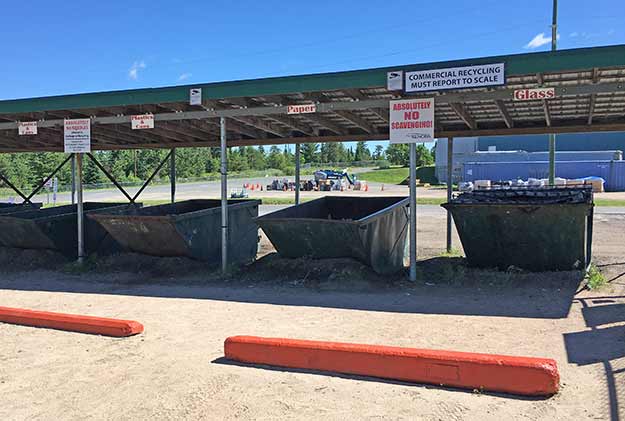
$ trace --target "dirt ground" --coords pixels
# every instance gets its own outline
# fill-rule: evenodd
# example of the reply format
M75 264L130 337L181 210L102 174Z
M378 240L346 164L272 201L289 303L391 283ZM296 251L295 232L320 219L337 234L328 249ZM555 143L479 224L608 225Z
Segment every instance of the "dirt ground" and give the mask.
M544 274L500 273L467 269L460 258L438 257L444 246L444 218L433 216L419 218L419 255L423 258L420 283L411 286L402 276L380 279L355 262L338 259L327 264L343 272L333 277L318 262L300 261L281 262L265 242L264 251L268 254L252 268L239 270L226 279L180 258L158 265L155 260L129 255L116 266L106 259L84 271L60 263L55 270L37 270L37 255L0 252L0 305L139 320L145 327L144 334L122 339L0 324L0 420L103 419L267 419L546 420L625 419L625 275L624 247L625 215L598 215L595 224L595 260L611 283L599 291L578 291L584 284L579 273L565 272ZM522 398L508 395L481 393L351 376L233 364L223 359L224 338L240 334L377 344L555 358L561 374L561 392L548 399ZM45 268L53 265L54 255L44 255Z

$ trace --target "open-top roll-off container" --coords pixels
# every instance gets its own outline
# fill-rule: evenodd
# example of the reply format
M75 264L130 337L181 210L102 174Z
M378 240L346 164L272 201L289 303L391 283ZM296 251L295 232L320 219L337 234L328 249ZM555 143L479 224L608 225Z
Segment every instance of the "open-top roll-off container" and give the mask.
M480 190L460 194L450 202L441 205L451 213L470 266L486 268L494 267L504 270L512 266L531 271L582 270L591 263L593 216L593 189L589 187L511 188L503 188Z
M316 258L335 258L352 257L370 266L378 273L394 273L404 268L404 257L409 218L408 211L409 199L405 197L345 197L328 196L265 215L255 219L281 256L289 258L307 257Z
M90 218L102 225L118 242L128 250L139 253L156 256L182 256L209 262L219 262L221 254L221 201L217 199L208 199L204 200L188 200L170 204L146 207L138 210L132 214L122 215L110 215L104 214L90 215ZM255 259L258 246L258 229L253 219L258 216L258 208L260 200L228 200L228 254L230 262L249 263Z
M66 205L37 210L32 209L0 215L0 245L7 247L26 249L46 249L58 251L69 258L75 258L77 254L78 231L77 224L77 205ZM85 218L85 251L89 254L93 253L104 254L120 251L119 245L95 222ZM99 212L122 212L140 207L138 204L119 203L85 202L83 208L86 216Z

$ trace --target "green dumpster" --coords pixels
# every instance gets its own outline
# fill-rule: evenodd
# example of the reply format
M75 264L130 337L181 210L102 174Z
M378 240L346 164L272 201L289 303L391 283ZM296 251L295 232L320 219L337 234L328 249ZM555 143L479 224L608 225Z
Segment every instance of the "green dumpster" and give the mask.
M588 266L591 260L593 213L593 196L591 188L575 188L556 187L531 189L525 188L511 188L480 190L461 194L442 206L451 213L466 255L468 264L473 267L506 269L512 266L532 271L580 270Z

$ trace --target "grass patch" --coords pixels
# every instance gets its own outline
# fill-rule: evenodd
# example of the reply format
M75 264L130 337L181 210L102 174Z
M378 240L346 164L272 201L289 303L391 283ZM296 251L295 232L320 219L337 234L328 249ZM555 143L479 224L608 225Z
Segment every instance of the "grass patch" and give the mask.
M595 290L599 289L603 287L607 284L607 280L597 267L592 263L587 272L586 277L587 281L587 285L590 290Z
M463 255L461 251L457 249L453 248L449 252L445 251L443 252L438 256L443 257L463 257Z
M400 168L381 169L375 170L358 174L358 178L364 180L371 182L375 182L391 184L399 184L406 179L409 175L409 169L404 167Z
M595 199L594 201L596 206L604 206L621 207L625 207L625 200L613 199Z

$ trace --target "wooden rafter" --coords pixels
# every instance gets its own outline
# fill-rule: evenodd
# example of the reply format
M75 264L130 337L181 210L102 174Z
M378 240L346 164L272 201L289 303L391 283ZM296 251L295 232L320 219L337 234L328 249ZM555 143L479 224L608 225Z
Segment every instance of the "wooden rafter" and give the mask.
M461 103L449 103L450 106L453 110L468 127L473 130L477 129L477 125L475 120Z
M505 123L508 128L512 128L514 127L514 123L512 118L503 100L496 100L495 102L500 113Z

